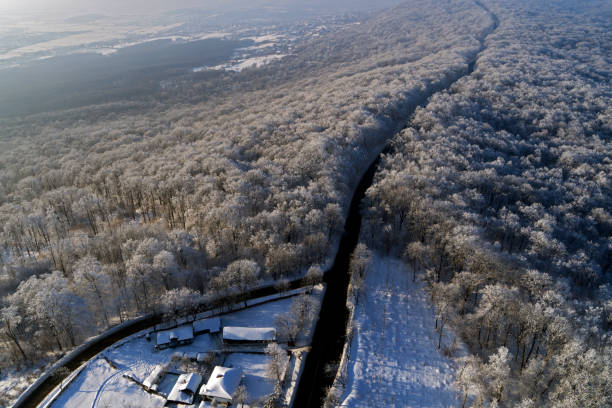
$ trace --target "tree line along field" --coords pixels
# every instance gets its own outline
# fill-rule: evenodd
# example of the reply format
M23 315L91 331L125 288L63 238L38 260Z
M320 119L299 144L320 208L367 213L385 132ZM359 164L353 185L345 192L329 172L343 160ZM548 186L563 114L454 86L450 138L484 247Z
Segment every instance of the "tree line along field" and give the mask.
M456 386L468 406L603 406L610 401L610 145L612 122L610 51L612 11L605 1L570 2L454 1L414 0L341 31L308 41L289 57L260 69L176 82L155 100L140 102L131 100L0 121L0 334L3 369L61 353L108 326L181 299L214 300L264 280L275 281L317 270L334 255L352 192L362 173L393 136L368 195L361 240L377 251L402 258L426 281L441 329L452 327L468 346L472 356L460 362ZM492 14L498 17L500 26L481 43L493 24ZM474 72L464 77L478 53ZM409 112L427 99L411 118Z

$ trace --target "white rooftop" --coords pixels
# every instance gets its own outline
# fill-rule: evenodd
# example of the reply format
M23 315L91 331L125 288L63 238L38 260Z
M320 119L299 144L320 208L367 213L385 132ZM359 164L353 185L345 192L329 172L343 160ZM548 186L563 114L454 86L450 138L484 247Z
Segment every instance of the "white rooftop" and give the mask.
M193 322L193 328L194 332L198 333L208 331L211 333L215 333L220 332L221 322L219 317L214 317L212 318L197 320Z
M244 341L274 341L276 338L276 328L260 328L238 327L233 327L229 326L223 328L223 340Z
M224 399L231 402L234 394L240 383L242 374L240 370L236 368L229 368L218 366L216 366L213 371L206 385L200 389L200 395L212 398Z
M193 329L192 325L185 325L169 330L161 331L157 333L157 345L166 344L170 343L172 339L176 339L178 342L193 339Z
M157 382L164 372L164 368L163 365L157 365L149 376L144 380L143 385L144 386L148 388L152 388L153 385L157 383Z
M194 395L198 387L202 381L202 377L195 373L186 374L180 375L177 381L168 396L167 400L171 402L177 402L185 404L193 404Z

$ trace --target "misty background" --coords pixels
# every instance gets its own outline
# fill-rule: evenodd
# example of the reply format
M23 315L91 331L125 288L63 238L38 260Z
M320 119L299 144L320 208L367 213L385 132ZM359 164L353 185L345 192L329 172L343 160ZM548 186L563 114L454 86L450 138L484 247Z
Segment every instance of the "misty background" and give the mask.
M193 76L193 71L204 72L198 75L216 76L224 70L238 71L280 60L293 53L296 46L308 40L340 30L362 19L371 12L400 3L400 0L385 0L373 2L368 0L319 0L304 2L292 0L182 0L169 2L160 0L100 1L86 0L0 0L0 118L137 98L147 100L174 85L168 80Z
M69 15L84 13L95 13L116 14L137 13L150 14L186 8L203 8L213 10L235 10L239 8L280 7L299 10L318 9L351 11L381 9L402 2L398 0L333 0L329 1L319 0L308 1L286 0L180 0L169 2L162 0L131 0L127 1L115 0L109 0L102 2L90 0L0 0L0 10L7 11L30 12L54 12Z

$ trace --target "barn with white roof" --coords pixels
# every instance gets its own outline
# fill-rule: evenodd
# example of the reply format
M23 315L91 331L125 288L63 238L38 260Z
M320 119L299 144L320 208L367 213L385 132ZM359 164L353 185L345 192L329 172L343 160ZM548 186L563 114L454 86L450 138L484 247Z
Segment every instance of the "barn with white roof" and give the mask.
M146 378L143 383L143 387L148 391L151 390L156 392L158 383L163 376L165 372L163 365L157 365L151 373Z
M230 343L268 343L276 340L276 328L263 328L235 327L229 326L223 328L223 341Z
M190 405L192 404L196 393L202 381L202 377L198 374L194 373L180 375L177 381L168 396L167 401L182 404Z

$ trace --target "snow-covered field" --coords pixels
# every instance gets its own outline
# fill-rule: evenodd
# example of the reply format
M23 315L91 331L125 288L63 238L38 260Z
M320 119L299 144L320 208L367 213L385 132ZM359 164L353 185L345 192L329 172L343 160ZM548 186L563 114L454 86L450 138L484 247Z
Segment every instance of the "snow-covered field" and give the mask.
M166 401L163 397L146 392L138 385L124 376L129 376L141 384L157 365L169 363L176 352L194 354L212 351L222 352L223 345L219 334L203 334L196 336L192 344L158 351L154 350L154 335L149 342L142 333L133 336L128 340L113 346L103 352L95 359L90 361L80 374L67 386L50 406L55 408L108 407L163 407ZM251 399L263 398L273 391L273 382L266 377L265 372L268 356L261 353L250 353L239 352L225 353L221 352L214 364L240 368L245 376L243 382ZM274 327L275 316L288 311L294 297L263 304L221 316L222 326L267 327ZM167 375L166 381L162 381L159 388L161 392L168 391L173 386L172 378L175 382L178 375ZM315 292L320 296L322 289ZM209 378L204 378L205 383Z
M399 260L374 258L367 274L365 291L354 311L355 334L350 349L345 390L341 407L453 407L458 405L452 385L455 371L454 362L437 351L437 336L434 330L434 313L421 284L412 282L411 272Z
M248 68L258 68L277 60L284 58L287 55L283 54L272 54L274 55L259 56L245 59L234 64L224 69L239 72L240 72Z
M268 64L274 61L279 60L287 56L286 54L273 54L271 55L257 56L244 59L240 59L224 64L212 67L205 66L201 67L197 67L192 69L193 72L200 72L212 70L220 70L240 72L248 68L258 68Z

